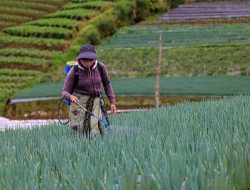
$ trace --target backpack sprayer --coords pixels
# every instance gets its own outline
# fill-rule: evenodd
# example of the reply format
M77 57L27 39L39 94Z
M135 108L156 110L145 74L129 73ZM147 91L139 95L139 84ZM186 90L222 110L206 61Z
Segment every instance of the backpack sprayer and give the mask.
M106 128L110 127L110 125L109 121L106 121L99 117L98 117L88 110L83 106L79 103L75 103L83 109L91 116L95 118L104 125L105 129ZM74 61L68 61L65 66L66 77L68 73L71 69L72 68L76 65L76 62ZM62 97L59 102L58 107L58 119L60 124L65 125L69 122L69 120L64 123L62 122L61 121L60 113L61 103L64 98L65 97ZM71 101L67 99L66 100L66 104L69 105L71 104Z

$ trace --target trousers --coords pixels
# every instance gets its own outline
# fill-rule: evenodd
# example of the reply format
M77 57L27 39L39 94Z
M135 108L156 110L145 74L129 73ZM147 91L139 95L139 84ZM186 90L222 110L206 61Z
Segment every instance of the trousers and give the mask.
M104 135L104 127L101 122L99 122L97 118L93 117L77 104L71 103L69 113L69 124L74 133L89 135L96 135L101 134L99 135ZM81 105L98 117L102 117L102 114L100 102L100 97L97 96L83 95L77 93L73 93L73 95L78 97L79 101L80 105Z

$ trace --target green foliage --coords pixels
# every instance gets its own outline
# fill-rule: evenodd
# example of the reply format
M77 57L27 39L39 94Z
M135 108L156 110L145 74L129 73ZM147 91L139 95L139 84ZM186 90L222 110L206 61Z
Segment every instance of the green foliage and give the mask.
M79 189L83 187L87 189L141 189L145 190L154 189L169 189L173 190L186 189L198 190L245 189L249 188L248 178L250 170L249 159L250 150L249 145L250 99L246 96L240 96L229 100L214 101L197 104L188 103L172 107L157 109L125 114L120 114L115 117L111 117L111 121L114 127L105 138L94 137L89 140L83 136L76 136L70 135L69 128L56 125L27 130L10 130L0 134L1 157L0 164L0 171L5 175L1 175L0 189L31 189L35 188L44 189Z
M56 5L50 4L45 4L47 3L43 1L43 2L26 1L15 1L1 0L0 5L1 6L15 7L27 9L27 8L30 9L46 11L47 12L52 11L56 9L57 9Z
M33 17L40 15L44 15L45 13L44 11L31 9L18 7L1 6L0 6L0 10L2 13L13 14L27 16L35 16Z
M100 44L101 40L101 37L99 32L96 28L95 26L90 26L88 30L87 29L86 33L84 37L84 40L82 44L86 43L90 43L91 44L96 45Z
M76 23L74 20L63 18L51 18L47 19L43 18L45 19L41 19L27 23L28 25L43 26L57 27L62 28L73 29L75 27Z
M146 17L150 15L150 2L147 0L133 0L132 3L133 8L133 12L134 20L136 23L141 21L145 19Z
M30 38L24 37L20 37L16 36L6 35L0 33L0 47L5 47L10 45L11 44L17 45L22 47L26 46L25 47L29 46L30 47L38 47L46 49L57 50L61 50L66 46L70 43L69 42L65 40L61 39L56 39L42 38L28 37Z
M168 0L168 4L169 3L171 8L175 8L176 7L180 4L183 4L187 1L189 0Z
M35 76L41 74L41 72L37 71L26 70L14 69L1 69L0 72L0 76L3 77L24 77L24 79L27 75L28 77L31 76Z
M117 15L119 21L120 21L119 25L126 25L136 23L142 21L153 13L157 13L161 11L165 11L169 6L167 2L162 0L149 0L151 1L145 0L134 0L130 1L120 0L122 1L118 1L115 7L115 15Z
M44 70L48 69L51 65L50 61L47 60L42 58L35 58L19 56L7 56L9 57L4 56L0 56L0 64L1 68L9 68L7 67L14 68L12 67L21 68L32 68L35 70Z
M57 12L46 15L45 18L65 18L79 20L85 20L89 19L97 13L96 11L86 9L82 9L79 8L79 9L66 10L62 10Z
M215 76L228 75L250 75L250 67L249 63L250 55L249 53L250 49L250 45L242 45L240 46L195 47L181 48L167 48L162 50L162 59L161 74L168 76L204 76L211 75ZM99 49L98 50L99 59L106 63L107 63L111 76L121 77L132 76L132 77L145 76L151 76L155 75L155 68L158 58L158 49L154 48L113 49Z
M31 87L32 84L34 84L39 81L39 79L42 73L37 71L31 71L15 69L9 69L1 68L0 71L0 87L1 91L0 100L1 104L0 105L0 112L1 116L3 113L3 109L4 105L9 98L11 96L15 93L28 87Z
M87 1L83 2L73 3L68 3L67 5L63 7L63 10L74 9L84 8L87 9L91 9L103 11L107 8L112 6L113 4L112 2L102 1Z
M114 17L112 16L107 16L97 21L96 26L102 38L107 38L105 37L111 36L115 33L117 29L116 26L116 21Z
M117 18L117 22L119 26L130 25L128 24L133 24L133 20L131 19L133 15L131 6L130 2L125 0L120 0L122 1L117 2L114 7L114 14L115 14Z
M118 32L102 45L102 47L115 48L124 48L147 47L157 47L158 45L159 33L162 32L162 47L175 47L198 46L216 45L235 44L250 44L250 39L249 35L250 29L249 25L245 24L233 24L217 25L213 24L211 25L176 25L172 26L166 25L158 25L153 26L149 25L138 25L126 27L121 28ZM216 36L214 35L216 32Z
M67 39L69 39L73 37L73 34L71 30L65 28L61 28L48 26L40 26L22 25L24 26L19 26L5 29L2 31L10 35L17 36L29 37L46 38Z
M0 49L0 55L3 56L26 56L33 57L44 58L48 58L46 59L52 58L56 56L59 56L60 53L57 51L42 50L34 49L29 49L21 48L23 49L17 48L2 48L4 49Z
M157 13L165 11L169 9L170 8L169 1L163 0L150 0L150 12Z
M163 49L162 58L162 75L183 75L187 76L208 75L246 75L250 73L250 67L248 63L249 58L248 54L249 46L243 44L250 44L249 32L250 30L249 26L245 24L229 24L224 25L198 25L194 26L186 25L164 26L166 25L156 26L143 25L137 26L125 27L121 29L112 37L107 40L100 48L100 56L102 60L110 65L111 72L116 76L151 76L155 74L155 66L158 59L158 45L159 33L162 32L162 45Z
M27 16L15 15L4 14L0 14L0 18L2 22L4 21L8 22L6 21L18 23L25 22L32 20L32 18Z

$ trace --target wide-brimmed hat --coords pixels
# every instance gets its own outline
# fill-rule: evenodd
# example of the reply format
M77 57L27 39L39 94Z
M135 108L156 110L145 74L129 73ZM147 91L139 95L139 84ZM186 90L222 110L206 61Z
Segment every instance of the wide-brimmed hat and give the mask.
M97 58L96 51L94 46L90 44L87 44L83 45L80 49L80 51L77 57L77 59L85 59L83 58L88 59L95 59Z

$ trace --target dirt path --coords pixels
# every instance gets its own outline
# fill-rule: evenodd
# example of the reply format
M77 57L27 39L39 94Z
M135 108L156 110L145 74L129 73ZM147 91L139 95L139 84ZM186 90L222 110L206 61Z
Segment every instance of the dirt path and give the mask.
M18 128L29 129L35 127L40 127L52 124L53 125L61 125L58 120L59 119L30 119L22 120L14 119L14 120L3 117L0 117L0 131L4 131L8 129L20 129ZM143 109L128 109L124 110L117 110L117 114L120 113L124 113L136 111L140 111ZM66 120L62 120L61 122L66 122ZM109 114L111 113L109 112L108 112Z
M46 119L40 120L11 120L7 118L1 117L0 118L0 131L4 131L8 129L20 129L18 128L29 129L35 127L40 127L52 124L59 125L60 125L57 119L53 119L45 120Z

